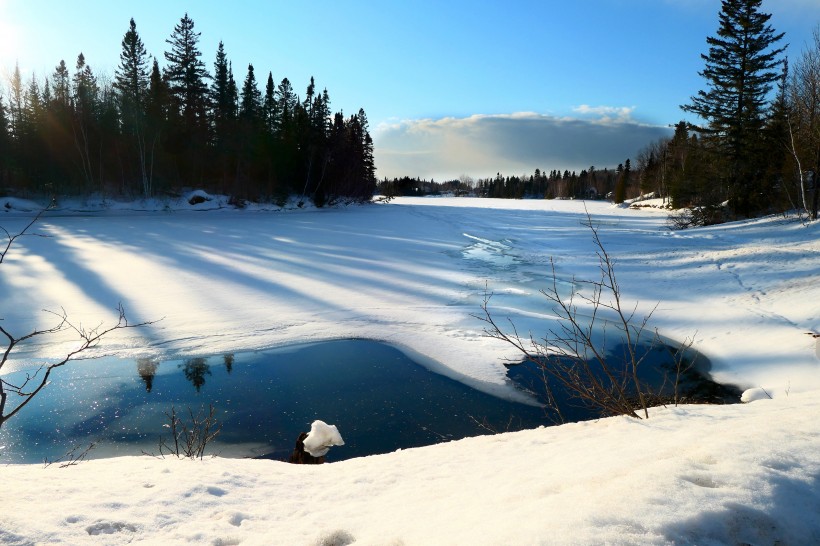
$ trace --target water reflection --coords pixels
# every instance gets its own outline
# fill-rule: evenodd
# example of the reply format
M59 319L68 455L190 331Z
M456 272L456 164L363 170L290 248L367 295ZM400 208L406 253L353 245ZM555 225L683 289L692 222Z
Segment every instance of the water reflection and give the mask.
M157 437L166 433L167 413L173 406L181 413L213 405L222 428L213 452L225 456L288 459L296 438L318 418L338 426L346 445L330 452L329 461L389 452L498 431L511 431L551 424L545 409L499 399L427 370L391 346L367 340L340 340L272 351L230 354L165 361L142 359L135 361L111 358L74 362L52 375L52 383L22 412L0 429L0 463L31 462L60 458L73 447L96 442L98 446L89 456L134 455L157 451ZM524 389L536 392L545 385L538 370L523 365L510 367L509 376ZM593 418L598 415L586 414L577 418ZM14 373L5 378L14 381Z
M262 456L286 461L300 432L306 431L316 418L337 424L345 439L345 447L332 451L330 461L375 454L487 433L488 429L517 430L545 424L543 409L499 399L427 370L391 346L367 340L342 340L266 352L230 354L165 361L147 358L131 361L108 358L72 363L53 376L53 381L28 409L0 429L0 462L37 462L60 457L74 446L98 442L90 456L133 455L157 451L157 437L166 432L166 413L173 405L181 413L213 405L223 429L213 449L222 456Z
M195 388L198 393L205 383L205 375L211 375L210 366L205 358L200 357L186 360L184 365L180 365L186 378L190 381Z
M137 367L138 375L144 380L146 392L150 393L152 389L154 377L155 377L159 362L153 359L147 358L137 358Z

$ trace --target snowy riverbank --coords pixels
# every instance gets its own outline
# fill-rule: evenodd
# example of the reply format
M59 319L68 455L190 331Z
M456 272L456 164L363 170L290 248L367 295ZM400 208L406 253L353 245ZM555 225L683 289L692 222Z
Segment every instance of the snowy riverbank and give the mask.
M68 469L36 466L0 466L7 502L0 519L0 541L15 544L44 543L106 543L325 544L686 543L809 543L820 539L820 412L820 361L817 340L806 333L820 331L820 228L772 217L687 231L668 231L662 211L623 209L602 202L409 199L336 209L282 211L191 210L135 211L127 206L101 212L61 210L39 220L36 231L51 237L22 237L0 268L3 321L25 330L48 323L41 309L64 308L70 316L91 325L110 317L120 301L133 321L163 319L150 329L112 338L100 350L124 356L216 354L326 339L358 337L388 341L436 370L491 393L510 395L501 361L515 354L483 333L475 317L487 287L493 294L493 309L525 331L538 332L551 317L538 291L546 283L550 256L561 275L594 278L597 263L588 229L582 225L585 204L614 260L624 298L646 313L658 304L651 324L673 340L695 335L695 347L712 360L714 379L747 388L750 400L765 391L775 398L732 407L685 407L656 410L647 423L621 418L473 439L309 468L268 461L210 460L198 462L128 458L87 462ZM13 365L53 355L66 346L36 344L16 356ZM0 225L13 232L27 223L25 212L0 213Z

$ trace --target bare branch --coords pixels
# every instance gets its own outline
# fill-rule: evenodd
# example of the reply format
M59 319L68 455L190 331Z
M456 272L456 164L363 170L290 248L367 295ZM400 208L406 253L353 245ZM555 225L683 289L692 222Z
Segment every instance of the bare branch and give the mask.
M29 229L37 222L44 213L55 205L53 199L47 206L38 212L35 216L21 231L14 235L10 234L10 232L4 228L0 227L8 239L7 244L0 254L0 263L3 263L4 258L14 242L20 237L26 234Z
M659 400L659 396L650 392L639 376L639 370L648 355L642 349L646 330L657 305L636 324L639 306L625 307L615 271L615 263L602 242L598 229L588 212L584 224L591 230L600 272L599 280L572 280L573 289L567 297L561 294L554 260L550 260L552 278L549 287L541 291L557 320L557 327L549 328L542 339L537 340L530 334L528 340L522 340L513 322L509 319L509 333L499 326L489 308L492 294L485 290L481 315L474 316L485 323L485 335L506 342L522 354L524 360L535 364L543 375L548 405L553 405L562 421L563 415L558 408L551 390L551 381L586 405L598 408L605 414L624 415L639 418L648 418L649 401ZM613 363L613 357L607 354L606 343L608 329L614 331L623 351L619 361ZM684 370L683 352L693 343L688 340L674 354L678 376L675 381L676 399L679 376ZM598 332L603 335L604 343L597 342Z

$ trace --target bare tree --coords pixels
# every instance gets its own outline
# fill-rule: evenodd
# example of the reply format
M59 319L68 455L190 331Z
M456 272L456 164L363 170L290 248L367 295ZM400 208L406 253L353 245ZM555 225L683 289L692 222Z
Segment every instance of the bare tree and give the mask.
M522 338L511 320L508 329L498 324L490 309L491 294L486 295L482 306L483 314L476 317L487 324L485 334L511 345L543 372L546 381L551 380L586 405L598 408L607 414L649 418L648 407L659 400L658 394L642 381L638 372L647 355L644 345L657 340L657 333L646 328L655 308L642 318L637 318L637 305L626 309L615 273L614 262L601 241L598 230L587 214L586 226L590 228L598 257L600 277L595 281L573 279L573 288L569 296L562 295L554 264L551 259L552 282L550 287L541 291L558 319L557 326L548 330L544 337L537 339L531 333ZM598 331L614 330L623 352L615 361L607 355L607 347L599 342ZM689 340L673 352L678 377L685 369L683 354L693 343ZM678 380L674 381L674 401L678 401ZM561 408L554 408L561 417Z
M812 220L816 220L818 216L818 200L820 196L820 185L817 180L820 169L820 25L813 32L813 42L809 44L795 64L792 77L790 98L794 119L790 120L789 127L791 141L788 146L797 166L803 207L809 213ZM814 191L810 205L807 198L807 187L804 168L813 172Z

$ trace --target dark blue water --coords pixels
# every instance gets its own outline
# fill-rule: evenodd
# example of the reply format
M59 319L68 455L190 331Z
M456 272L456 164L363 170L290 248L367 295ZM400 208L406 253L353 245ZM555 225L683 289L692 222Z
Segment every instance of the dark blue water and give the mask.
M678 403L702 403L715 404L738 403L742 393L738 388L713 382L708 376L711 366L707 358L691 349L683 359L675 359L675 348L659 341L637 347L637 357L642 360L637 373L648 407ZM608 416L600 407L586 404L580 400L578 396L564 388L555 378L544 370L550 366L550 361L535 359L508 366L507 376L520 388L530 393L543 404L546 418L554 424L587 420ZM620 383L623 376L617 372L625 370L624 363L629 361L625 346L618 344L607 356L607 365ZM587 362L602 384L610 385L598 362L592 359ZM625 391L635 407L639 407L639 401L630 379L624 382ZM561 360L565 366L571 367L576 364L572 359L553 357Z
M179 414L213 405L223 429L208 452L225 456L287 459L300 432L307 431L315 418L338 426L346 445L330 449L329 462L437 443L487 433L487 428L499 431L524 429L546 424L544 409L497 398L425 369L391 346L367 340L341 340L314 344L285 350L164 361L105 359L74 362L53 372L53 380L26 409L5 424L0 434L0 463L27 463L61 459L70 448L98 443L88 457L158 453L159 436L168 437L166 413L174 406Z

